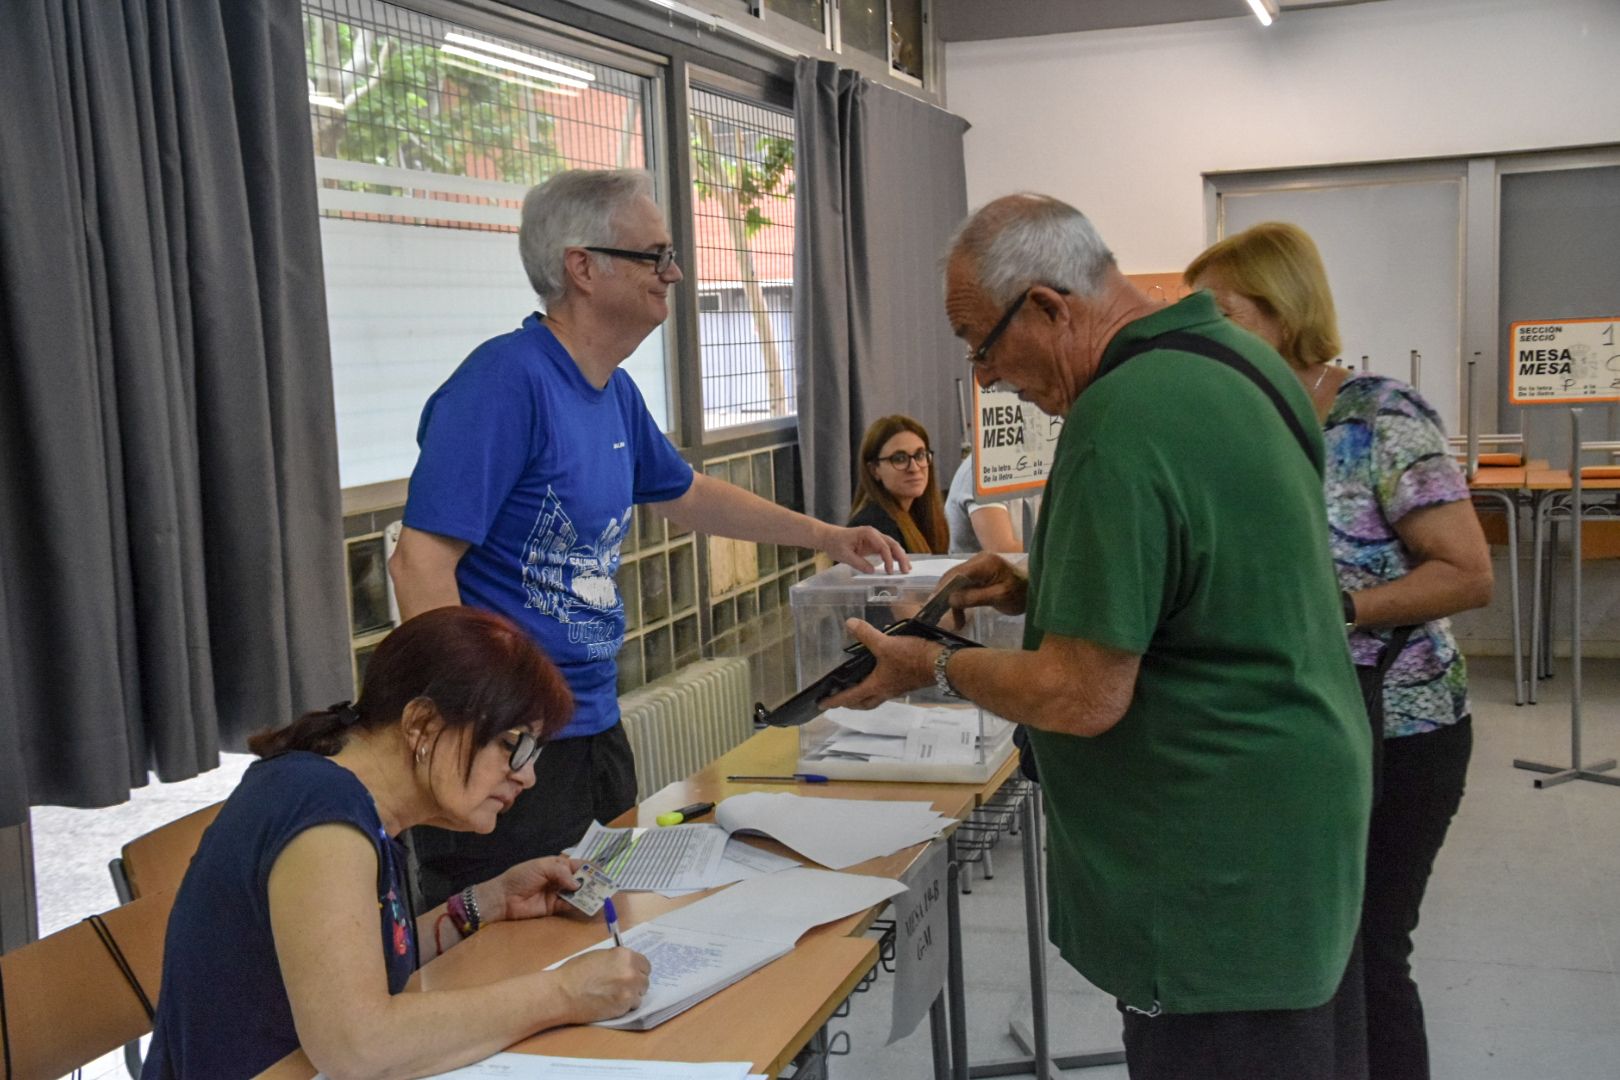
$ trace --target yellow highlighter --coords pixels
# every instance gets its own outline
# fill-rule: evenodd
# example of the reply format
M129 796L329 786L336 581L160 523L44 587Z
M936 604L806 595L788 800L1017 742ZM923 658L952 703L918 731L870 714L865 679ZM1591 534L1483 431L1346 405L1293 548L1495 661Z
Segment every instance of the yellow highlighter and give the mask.
M670 826L680 824L692 818L706 814L714 809L716 803L710 802L700 802L675 810L659 814L655 819L658 826Z

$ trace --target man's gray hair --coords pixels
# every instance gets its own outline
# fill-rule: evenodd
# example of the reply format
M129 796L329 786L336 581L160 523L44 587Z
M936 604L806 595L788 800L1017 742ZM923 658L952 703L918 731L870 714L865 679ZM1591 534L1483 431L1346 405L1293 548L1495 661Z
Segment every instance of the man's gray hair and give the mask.
M618 246L615 217L639 197L654 198L652 174L642 170L567 170L530 189L524 200L519 237L520 257L532 287L545 306L562 298L565 287L564 255L567 247ZM600 266L611 266L607 257L592 254Z
M1065 289L1081 297L1098 293L1107 270L1115 264L1115 258L1087 218L1075 208L1049 196L1026 193L999 198L972 213L951 239L947 258L962 254L972 262L976 279L992 304L1009 304L1020 292L1037 283Z

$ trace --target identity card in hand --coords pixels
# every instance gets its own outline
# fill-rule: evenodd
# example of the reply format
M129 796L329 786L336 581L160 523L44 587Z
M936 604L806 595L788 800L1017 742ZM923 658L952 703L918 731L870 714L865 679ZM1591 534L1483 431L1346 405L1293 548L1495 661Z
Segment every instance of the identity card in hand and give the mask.
M578 887L575 891L561 894L563 899L588 916L594 916L602 909L604 902L618 891L618 886L610 876L591 862L584 862L574 877Z

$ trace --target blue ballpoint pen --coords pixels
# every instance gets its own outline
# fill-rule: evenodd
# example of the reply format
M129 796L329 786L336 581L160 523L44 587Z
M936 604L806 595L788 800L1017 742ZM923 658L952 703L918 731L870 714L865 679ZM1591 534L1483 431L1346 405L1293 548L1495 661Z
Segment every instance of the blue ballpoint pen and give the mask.
M607 925L616 947L622 947L623 943L620 935L616 911L611 899L605 899L603 903L603 910Z
M829 783L829 779L826 775L805 773L796 773L791 775L731 775L726 777L728 782L773 782L792 783L797 782L815 784Z

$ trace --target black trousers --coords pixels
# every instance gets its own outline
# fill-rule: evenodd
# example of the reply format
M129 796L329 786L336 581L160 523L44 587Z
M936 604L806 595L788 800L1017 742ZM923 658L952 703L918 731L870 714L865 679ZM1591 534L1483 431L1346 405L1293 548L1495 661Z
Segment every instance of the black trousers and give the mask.
M536 785L519 795L512 807L500 815L494 832L485 835L420 826L409 831L418 861L421 910L429 910L463 888L490 879L520 861L555 854L577 842L595 819L604 823L635 806L636 785L633 754L621 724L598 734L560 740L548 744L536 760Z
M1462 798L1472 747L1471 720L1467 718L1432 732L1384 740L1382 799L1375 805L1371 820L1362 926L1370 1075L1371 1080L1428 1080L1430 1073L1422 1000L1411 974L1412 934L1419 922L1419 911L1434 862Z
M1326 1004L1308 1009L1211 1013L1142 1015L1120 1005L1128 1073L1131 1080L1364 1080L1368 1079L1360 945L1353 949L1337 992Z

